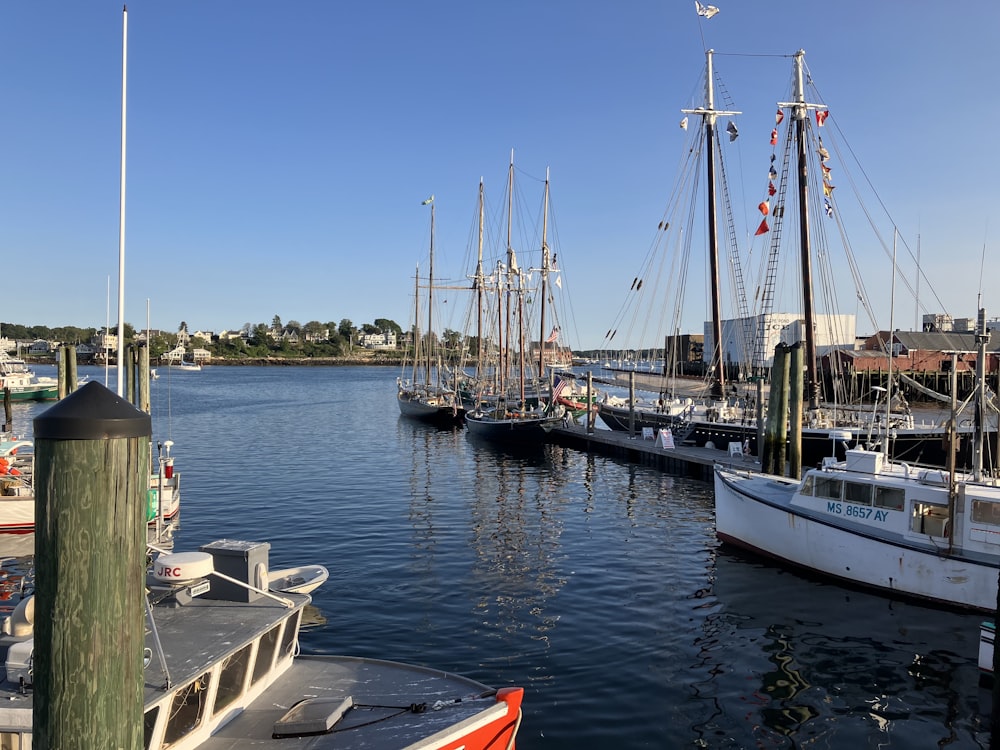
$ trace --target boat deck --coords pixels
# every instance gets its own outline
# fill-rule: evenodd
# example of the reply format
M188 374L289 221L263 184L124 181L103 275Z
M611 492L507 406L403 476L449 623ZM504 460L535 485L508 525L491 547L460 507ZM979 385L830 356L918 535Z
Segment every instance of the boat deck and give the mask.
M484 720L479 714L484 711L494 718L506 712L506 704L497 703L492 691L484 685L456 675L393 662L338 656L301 656L294 661L290 670L242 713L200 746L206 750L235 750L239 748L280 746L292 750L331 748L364 748L368 750L389 750L410 746L439 732L451 730L456 722ZM349 696L354 706L328 735L272 739L275 723L295 704L305 698L321 699L326 705L324 711L333 712Z

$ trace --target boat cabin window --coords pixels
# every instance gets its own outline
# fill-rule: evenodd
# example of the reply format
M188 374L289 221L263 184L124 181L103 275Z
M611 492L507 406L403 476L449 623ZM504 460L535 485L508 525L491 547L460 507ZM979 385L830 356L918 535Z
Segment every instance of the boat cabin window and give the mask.
M274 656L276 649L281 626L280 622L260 638L256 660L252 677L252 684L256 684L263 676L269 672L274 661Z
M159 706L155 706L144 714L143 747L148 750L159 713ZM2 744L0 744L0 748L3 748Z
M814 491L813 493L815 497L833 499L840 499L843 484L842 480L831 477L816 475L814 483Z
M875 507L884 508L894 510L904 510L905 493L903 489L891 487L875 487L874 503Z
M872 501L872 485L848 481L844 483L844 501L850 503L866 505L871 505Z
M253 643L251 643L226 659L221 668L214 709L216 715L236 700L243 692L250 661Z
M164 733L164 741L162 747L166 748L181 739L194 729L198 727L206 713L206 703L211 681L211 672L206 672L185 687L177 691L173 697L170 715Z
M933 536L944 537L949 534L949 516L947 507L925 503L914 503L911 524L912 531Z
M986 524L1000 526L1000 503L972 498L972 511L971 516L973 522Z

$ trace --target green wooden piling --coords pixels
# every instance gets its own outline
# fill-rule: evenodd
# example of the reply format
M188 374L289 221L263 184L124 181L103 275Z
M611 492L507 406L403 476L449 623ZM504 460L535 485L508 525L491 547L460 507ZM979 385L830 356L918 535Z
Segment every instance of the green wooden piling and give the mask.
M803 375L804 354L801 342L797 342L789 349L789 408L788 455L789 476L796 479L800 479L802 470L802 434L803 390L804 386Z
M784 356L782 360L782 369L780 373L776 441L776 449L774 461L775 465L775 474L785 475L787 458L788 432L787 423L789 400L789 388L791 357L790 348L786 347Z
M150 418L97 382L90 382L35 418L36 554L33 745L38 750L85 748L142 748L143 739L143 678L146 484L149 473Z
M779 436L783 439L783 429L784 417L783 413L779 415L779 400L786 349L783 344L778 344L775 349L772 367L768 400L768 408L766 417L762 469L766 473L774 474L783 471L783 465L776 463L777 447Z

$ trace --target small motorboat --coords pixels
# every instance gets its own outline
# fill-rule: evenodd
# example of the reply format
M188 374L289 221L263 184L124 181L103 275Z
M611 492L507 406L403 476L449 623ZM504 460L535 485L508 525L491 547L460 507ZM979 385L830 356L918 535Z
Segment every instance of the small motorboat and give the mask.
M309 594L325 582L329 576L328 568L318 565L306 565L272 571L268 572L268 586L270 590L286 593Z

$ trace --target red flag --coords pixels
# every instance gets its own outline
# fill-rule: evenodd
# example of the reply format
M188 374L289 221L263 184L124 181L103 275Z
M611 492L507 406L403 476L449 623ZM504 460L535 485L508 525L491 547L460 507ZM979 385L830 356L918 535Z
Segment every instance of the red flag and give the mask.
M755 233L755 237L761 235L769 231L769 228L767 224L766 219L764 219L759 226Z
M559 327L554 327L546 340L546 343L552 343L557 341L559 333Z
M783 120L784 114L783 116L783 111L779 108L776 113L776 125L780 124Z
M770 143L772 146L777 144L777 129L773 129L771 135Z
M776 189L773 183L774 182L769 182L768 189L768 195L771 196L775 195L776 191Z
M760 203L758 207L759 211L765 216L769 214L769 201L765 200Z
M816 110L815 114L817 125L821 127L825 124L825 120L826 120L829 114L829 110Z

